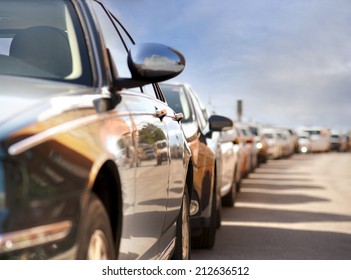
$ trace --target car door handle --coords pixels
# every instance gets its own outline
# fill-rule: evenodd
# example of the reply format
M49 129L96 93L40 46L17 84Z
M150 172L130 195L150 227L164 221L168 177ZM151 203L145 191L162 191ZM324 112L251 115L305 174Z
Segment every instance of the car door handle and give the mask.
M178 122L180 122L183 118L184 117L183 113L175 113L173 119L174 120Z
M160 118L161 120L167 115L167 111L166 109L162 109L160 110L156 108L156 110L154 116Z

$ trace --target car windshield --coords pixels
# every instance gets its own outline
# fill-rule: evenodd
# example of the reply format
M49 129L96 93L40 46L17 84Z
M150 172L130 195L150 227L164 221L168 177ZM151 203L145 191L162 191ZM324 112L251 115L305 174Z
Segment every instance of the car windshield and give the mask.
M91 84L91 72L86 48L84 42L84 37L72 5L69 1L63 0L2 0L0 3L0 74L40 78L85 84Z
M319 135L322 133L318 130L308 130L307 132L311 135Z
M264 137L268 139L274 139L274 135L271 133L264 133Z
M257 127L253 127L251 126L249 127L253 135L254 134L256 136L260 135L259 134L258 128Z

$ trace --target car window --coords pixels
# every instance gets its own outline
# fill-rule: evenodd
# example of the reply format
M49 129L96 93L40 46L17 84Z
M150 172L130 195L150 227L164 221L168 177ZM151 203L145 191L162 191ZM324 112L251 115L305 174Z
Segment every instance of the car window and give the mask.
M249 128L252 134L255 134L253 135L257 136L259 135L259 131L257 127L250 126Z
M127 50L112 20L107 12L100 3L93 2L94 9L102 31L106 47L108 48L113 59L118 72L118 76L125 78L130 78L131 76L127 63Z
M91 85L92 81L89 59L84 37L77 15L70 1L63 0L53 1L46 1L6 0L0 2L0 18L1 22L0 27L0 74L22 76L57 80Z
M204 130L207 124L208 118L208 116L205 108L198 97L192 89L188 88L189 94L190 94L193 101L194 108L196 112L196 115L199 121L199 124L201 128L201 130Z
M182 86L174 85L161 85L162 91L165 96L166 99L168 104L175 112L176 113L183 113L183 117L182 122L183 123L193 122L195 120L195 116L193 114L189 100Z
M155 97L153 98L157 98L157 94L156 94L154 86L152 84L148 84L144 86L143 87L143 92L150 96Z
M274 135L271 133L264 133L265 138L270 139L274 139Z

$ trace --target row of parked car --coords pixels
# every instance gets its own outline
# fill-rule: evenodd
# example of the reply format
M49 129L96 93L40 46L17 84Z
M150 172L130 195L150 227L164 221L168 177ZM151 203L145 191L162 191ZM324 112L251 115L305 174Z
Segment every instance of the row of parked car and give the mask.
M295 153L325 152L331 150L344 151L349 150L349 141L347 136L321 127L306 127L296 128L262 125L255 123L247 123L234 121L223 116L216 115L208 116L206 108L202 104L200 99L189 84L179 83L161 83L160 85L169 106L173 108L175 112L183 114L182 124L185 135L192 152L194 172L194 187L191 202L191 225L192 247L201 249L212 248L215 242L216 229L221 225L221 206L234 207L237 192L240 192L240 181L244 178L258 166L270 159L288 158Z
M186 139L190 146L192 156L193 172L193 190L191 200L191 218L190 216L192 248L212 248L215 242L216 230L221 225L221 206L233 207L235 202L236 194L239 190L241 180L257 167L258 163L266 161L266 153L261 153L263 146L260 142L261 136L253 134L257 127L235 122L225 116L213 115L209 116L205 107L190 85L183 83L161 83L160 86L170 107L177 113L181 113L183 117L181 122Z
M350 138L348 133L343 133L339 131L329 129L315 126L313 127L300 127L295 129L274 127L263 127L262 132L263 138L267 141L268 147L267 155L269 158L276 159L289 156L293 153L307 153L322 152L337 151L342 152L349 151L351 146Z
M181 73L185 66L185 59L179 51L164 45L151 43L138 44L114 14L99 0L0 0L0 103L2 113L0 119L0 259L190 259L191 248L210 248L214 246L217 228L221 225L221 206L233 207L242 179L271 156L268 132L256 125L236 122L224 116L214 115L210 116L190 85L165 82ZM290 153L292 148L284 147L281 154ZM282 132L281 138L287 137L286 131Z

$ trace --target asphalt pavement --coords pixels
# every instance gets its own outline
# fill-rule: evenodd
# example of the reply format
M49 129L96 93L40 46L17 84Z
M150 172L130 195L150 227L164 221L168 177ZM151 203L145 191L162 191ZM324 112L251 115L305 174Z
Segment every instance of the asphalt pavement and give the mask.
M287 159L271 160L259 167L244 180L234 208L222 208L222 225L217 232L216 243L212 250L192 250L192 259L227 260L351 260L351 153L324 153L322 154L297 154Z

